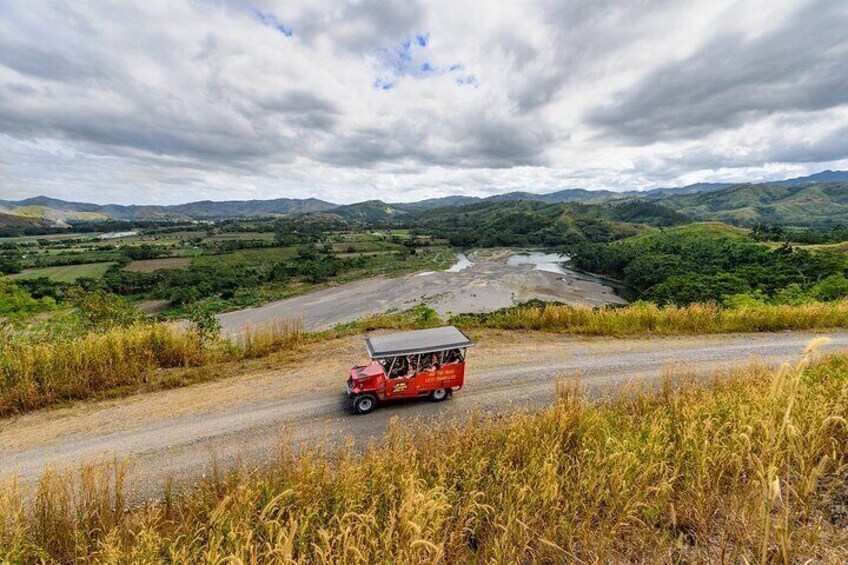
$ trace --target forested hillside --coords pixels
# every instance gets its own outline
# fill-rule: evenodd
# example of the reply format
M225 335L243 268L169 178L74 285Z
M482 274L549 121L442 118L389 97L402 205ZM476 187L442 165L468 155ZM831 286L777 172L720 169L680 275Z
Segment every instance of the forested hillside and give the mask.
M579 268L608 275L620 279L639 292L642 298L662 304L686 304L711 301L733 305L751 302L798 303L835 300L848 296L848 258L839 250L819 250L815 252L786 245L775 248L754 241L743 231L719 224L693 224L635 237L609 244L584 244L571 247L574 264Z
M499 202L487 201L467 206L437 209L417 214L410 224L425 232L437 233L447 238L452 245L463 247L485 247L521 245L558 246L583 242L608 242L638 234L652 226L668 226L686 221L682 215L659 204L638 200L599 204L564 203L552 204L528 200Z
M762 223L796 226L825 227L848 223L848 182L836 183L822 183L799 186L756 185L740 185L714 192L672 196L662 199L663 204L680 212L699 219L723 221L747 225Z

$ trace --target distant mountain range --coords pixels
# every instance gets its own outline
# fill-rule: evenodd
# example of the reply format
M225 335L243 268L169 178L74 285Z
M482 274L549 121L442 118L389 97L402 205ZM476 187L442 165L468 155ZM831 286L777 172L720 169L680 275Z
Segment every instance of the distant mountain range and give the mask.
M16 201L0 200L0 226L27 224L37 227L48 225L64 226L78 221L106 219L141 220L171 219L176 220L194 220L317 213L326 213L357 221L389 221L414 213L445 207L457 207L482 202L534 201L546 203L595 202L635 198L657 201L677 212L696 218L710 218L742 223L761 221L792 223L802 225L848 221L848 171L832 171L828 170L808 176L764 183L699 183L681 187L660 188L647 191L630 191L620 192L603 189L593 190L573 188L542 194L518 191L482 198L457 195L408 203L387 203L380 201L367 201L349 205L339 205L314 198L300 199L284 198L267 200L200 201L177 205L102 205L68 201L42 196Z
M47 214L63 216L55 219L91 219L79 216L86 214L97 214L103 217L119 219L144 220L163 219L203 219L229 217L243 217L270 214L284 214L318 212L338 207L338 205L312 198L304 199L295 199L285 198L269 200L229 201L200 201L177 205L164 206L160 205L131 205L127 206L110 204L106 205L65 201L44 196L39 196L19 201L8 201L0 200L0 210L15 214L22 211L21 215L31 215L27 213L39 208ZM45 219L54 219L46 215Z

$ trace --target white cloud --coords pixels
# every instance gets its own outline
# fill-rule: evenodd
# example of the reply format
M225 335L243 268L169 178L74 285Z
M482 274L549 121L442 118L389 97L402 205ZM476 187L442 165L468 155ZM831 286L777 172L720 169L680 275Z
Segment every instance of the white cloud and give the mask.
M848 97L848 35L848 7L838 0L769 2L719 0L621 2L583 0L519 2L303 1L178 0L65 3L33 0L9 3L0 16L0 199L41 194L96 202L171 203L204 198L218 199L314 196L340 202L368 199L407 200L452 194L483 194L514 189L544 191L567 187L644 188L696 181L772 177L848 165Z

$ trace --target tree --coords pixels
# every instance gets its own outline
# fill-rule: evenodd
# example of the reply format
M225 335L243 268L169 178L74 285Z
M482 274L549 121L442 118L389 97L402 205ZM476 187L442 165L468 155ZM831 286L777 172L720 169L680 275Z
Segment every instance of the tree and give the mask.
M83 317L85 325L92 329L107 329L118 326L129 326L142 320L143 316L126 298L100 290L87 291L75 286L67 294L68 299L76 306Z
M23 318L38 313L54 309L56 305L55 301L52 297L35 298L23 288L11 282L0 280L0 317Z
M199 302L192 307L189 312L188 319L192 323L192 327L200 342L204 344L211 342L219 338L222 327L220 320L217 317L213 305L207 302Z
M848 296L848 279L842 274L834 274L829 276L813 286L812 293L818 300L827 301L839 300Z
M12 274L21 272L22 268L21 258L22 259L21 253L17 250L11 250L0 254L0 275L7 274Z

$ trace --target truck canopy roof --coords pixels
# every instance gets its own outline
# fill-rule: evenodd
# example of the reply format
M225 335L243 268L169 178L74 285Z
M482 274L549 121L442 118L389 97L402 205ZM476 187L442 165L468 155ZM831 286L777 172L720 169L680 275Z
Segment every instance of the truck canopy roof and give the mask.
M429 353L452 349L463 348L475 345L462 331L452 326L438 328L410 331L381 336L366 338L365 342L370 358L377 359L402 355Z

